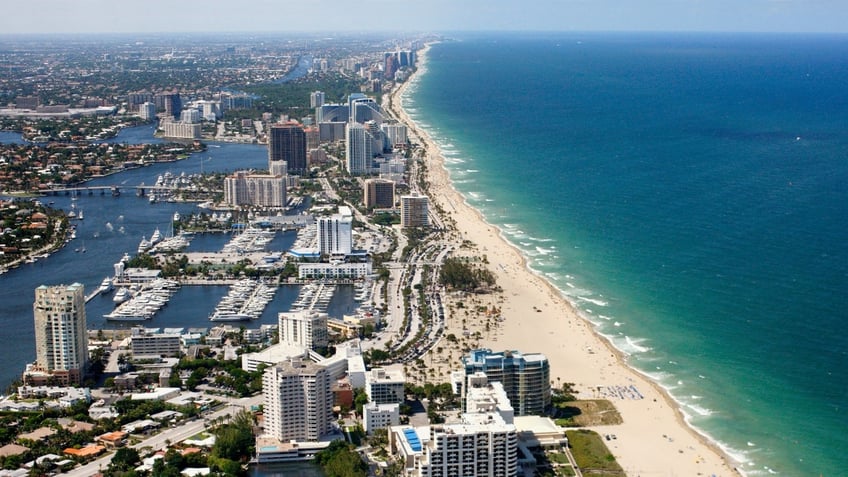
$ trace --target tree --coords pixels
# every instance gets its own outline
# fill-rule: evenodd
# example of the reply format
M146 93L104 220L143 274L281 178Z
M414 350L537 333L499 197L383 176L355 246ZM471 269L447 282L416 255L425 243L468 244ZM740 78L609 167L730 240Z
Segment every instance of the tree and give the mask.
M122 447L116 451L109 465L109 469L112 471L125 471L134 468L139 461L141 459L137 450L129 447Z

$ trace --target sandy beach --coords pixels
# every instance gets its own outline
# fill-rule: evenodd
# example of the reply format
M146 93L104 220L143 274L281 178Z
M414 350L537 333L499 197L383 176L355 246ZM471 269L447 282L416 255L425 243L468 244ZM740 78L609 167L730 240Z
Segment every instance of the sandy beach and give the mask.
M617 407L624 421L621 425L594 428L601 434L615 434L617 439L606 442L627 475L686 475L723 476L738 475L731 460L715 446L685 423L676 403L658 386L626 365L626 358L595 333L590 323L582 318L554 287L528 269L521 254L505 240L497 228L485 222L479 212L469 206L452 185L438 146L401 108L401 98L410 81L392 91L391 112L408 127L411 140L425 146L427 153L425 160L430 187L426 194L445 211L445 221L454 225L453 239L471 241L476 247L463 253L487 258L489 270L493 272L502 291L485 295L451 296L445 301L448 310L446 335L453 334L461 339L455 344L443 339L426 360L430 379L446 378L451 369L457 369L462 346L482 346L496 351L507 350L545 353L551 365L551 378L555 386L567 382L574 383L581 398L606 397ZM418 53L418 75L425 74L428 47ZM485 307L488 313L468 313Z

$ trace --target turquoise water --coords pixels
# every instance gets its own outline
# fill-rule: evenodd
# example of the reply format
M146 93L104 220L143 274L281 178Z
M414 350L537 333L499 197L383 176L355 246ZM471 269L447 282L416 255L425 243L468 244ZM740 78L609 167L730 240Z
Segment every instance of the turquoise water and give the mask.
M629 362L668 389L692 425L719 443L749 475L841 475L847 467L848 423L848 185L848 59L848 36L584 34L469 36L432 47L427 74L418 78L403 102L409 113L442 145L455 186L528 257L530 267L555 284L614 345L629 355Z

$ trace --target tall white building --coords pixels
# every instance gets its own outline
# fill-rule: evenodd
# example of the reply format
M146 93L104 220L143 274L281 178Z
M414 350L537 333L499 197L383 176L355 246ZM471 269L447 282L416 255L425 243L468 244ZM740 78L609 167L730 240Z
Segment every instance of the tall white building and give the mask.
M400 197L401 207L401 227L424 227L429 226L428 209L428 200L427 196L410 195Z
M201 119L201 112L196 108L187 108L182 111L180 117L181 122L190 124L199 123Z
M516 477L519 471L518 450L518 434L514 421L514 412L500 383L485 383L484 377L477 387L471 389L466 399L471 405L468 412L461 415L461 423L421 427L397 426L389 428L389 445L393 453L399 456L404 467L403 476L413 476L445 477L452 476L475 477Z
M332 379L327 369L318 364L298 359L292 359L267 368L263 375L265 433L282 442L297 441L316 441L333 432L333 414L332 409L334 401L331 386Z
M408 131L406 125L400 124L383 124L381 128L392 147L399 145L403 145L408 144Z
M310 94L310 107L313 109L318 108L324 105L325 101L325 93L321 91L315 91Z
M325 313L321 313L309 310L282 312L278 313L279 326L278 330L279 334L279 343L290 345L297 345L311 349L325 347L329 344L329 340L327 322L329 316Z
M155 119L156 115L156 108L154 103L150 102L145 102L139 106L139 114L142 120L150 120Z
M28 365L23 377L25 384L44 384L51 382L62 385L81 384L84 376L88 358L88 343L86 320L84 286L78 282L68 286L39 286L35 291L35 300L33 305L36 349L36 362Z
M163 131L163 135L168 138L185 139L201 139L201 123L191 123L166 119L163 119L160 123L160 127Z
M373 156L372 143L371 138L366 128L361 124L353 122L347 124L345 129L346 149L345 167L350 174L357 175L368 173L371 167L371 160Z
M286 176L253 174L246 171L240 171L224 179L224 199L227 204L236 206L243 205L254 205L277 208L286 207Z
M319 217L317 220L317 226L319 251L322 255L339 256L350 255L352 248L352 213L348 207L339 207L339 213L328 217Z

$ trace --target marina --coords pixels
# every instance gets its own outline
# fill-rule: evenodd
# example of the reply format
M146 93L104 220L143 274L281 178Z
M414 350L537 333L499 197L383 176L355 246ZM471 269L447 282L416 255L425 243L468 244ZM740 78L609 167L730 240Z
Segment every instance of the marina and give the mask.
M263 281L251 279L243 279L233 284L226 296L222 298L215 310L210 317L210 321L245 321L254 320L260 317L268 304L272 301L276 292L276 287Z
M173 294L179 289L180 285L176 280L157 279L147 285L142 286L133 294L132 289L123 288L120 290L128 290L132 297L126 301L118 305L116 309L110 313L102 315L108 320L117 321L146 321L150 319L163 307L167 304Z
M328 308L336 290L336 285L325 283L311 283L302 286L297 300L292 304L291 311L298 311L306 310L311 311L326 312Z

